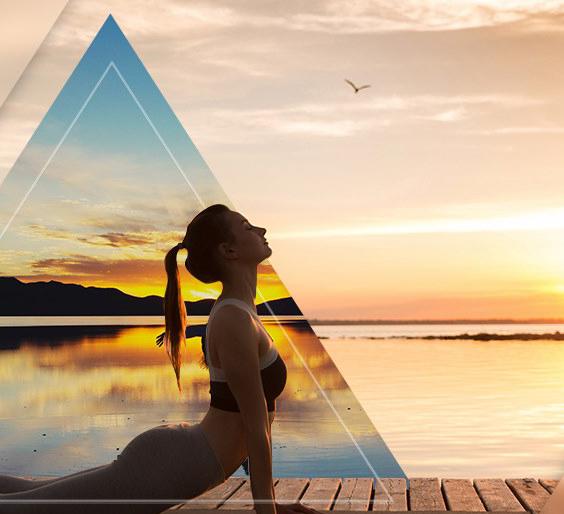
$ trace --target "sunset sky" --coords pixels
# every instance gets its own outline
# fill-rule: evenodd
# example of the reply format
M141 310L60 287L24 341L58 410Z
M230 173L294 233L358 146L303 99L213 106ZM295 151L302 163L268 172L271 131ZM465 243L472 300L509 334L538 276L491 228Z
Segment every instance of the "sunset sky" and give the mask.
M160 2L158 8L149 0L86 2L70 0L0 110L0 181L6 176L108 15L112 14L232 204L253 223L265 227L273 254L268 261L281 278L276 295L287 289L306 317L411 319L564 317L564 174L561 163L564 157L564 71L559 58L564 47L564 1L422 1L236 2ZM72 213L86 212L80 196L69 197L61 187L58 209L43 213L43 223L26 223L26 235L39 242L22 247L0 238L0 274L117 287L133 294L164 294L162 261L165 249L185 233L186 221L180 188L173 204L145 185L152 181L145 174L159 158L156 142L133 104L122 119L140 116L130 135L101 117L96 134L106 151L65 146L65 161L76 166L57 168L60 181L84 188L90 225L72 226ZM127 160L128 174L115 181L116 160L106 152L114 144L116 149L141 148L136 161ZM124 91L113 78L103 85L121 108ZM50 244L59 248L64 240L68 259L50 259ZM132 224L128 218L134 208L155 226ZM50 194L47 172L37 184L37 197ZM371 86L356 95L343 78ZM88 134L77 125L68 142ZM132 200L117 208L112 195ZM33 212L33 196L20 212ZM262 277L277 282L267 266ZM42 167L32 163L30 173ZM26 262L26 270L13 265Z

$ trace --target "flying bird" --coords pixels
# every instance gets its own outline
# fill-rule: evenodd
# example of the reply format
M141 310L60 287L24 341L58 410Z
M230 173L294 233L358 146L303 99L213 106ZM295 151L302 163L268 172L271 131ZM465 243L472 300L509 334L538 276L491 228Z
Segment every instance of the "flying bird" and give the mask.
M352 82L350 80L346 79L344 79L345 81L346 82L351 85L354 89L355 94L358 93L359 90L370 87L370 85L369 84L358 87Z

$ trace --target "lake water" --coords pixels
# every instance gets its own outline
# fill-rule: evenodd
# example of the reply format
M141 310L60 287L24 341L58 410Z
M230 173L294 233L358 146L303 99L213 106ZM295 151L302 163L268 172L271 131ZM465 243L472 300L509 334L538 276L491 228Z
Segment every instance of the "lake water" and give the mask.
M322 342L381 435L409 477L428 476L471 478L500 477L504 478L535 477L561 478L564 474L564 342L548 340L520 340L487 341L467 340L373 339L386 337L491 333L498 334L564 332L564 326L551 324L533 325L522 324L483 325L340 326L312 326L319 336L326 337Z
M559 478L564 474L564 342L546 340L526 341L489 341L405 339L397 336L451 335L465 333L564 332L564 325L313 325L320 342L310 330L271 323L266 315L263 319L288 367L287 387L277 403L277 417L273 427L273 470L275 476L371 476L370 463L379 476L393 476L486 477L536 477ZM197 365L201 355L200 337L189 338L182 374L183 394L176 389L173 370L163 349L155 347L154 338L162 329L161 317L89 318L79 320L88 327L78 328L76 318L41 318L2 318L5 336L0 339L0 442L0 474L62 475L112 461L134 435L163 422L198 421L209 405L209 378L207 370ZM24 327L36 325L52 325L38 330ZM247 470L240 468L235 476L244 476Z
M203 354L201 336L205 331L206 317L193 317L189 320L187 346L183 353L183 365L181 373L182 393L178 391L173 369L163 348L155 346L155 338L162 330L162 319L113 319L81 320L81 324L72 325L72 319L51 319L49 324L36 325L30 320L12 319L0 329L0 473L23 475L63 475L104 464L117 458L127 443L142 431L164 423L198 422L209 406L209 373L200 363ZM277 401L277 413L273 428L273 476L348 476L401 477L405 474L319 340L306 321L279 317L276 323L261 317L288 369L286 388ZM247 474L249 470L242 466L235 476Z

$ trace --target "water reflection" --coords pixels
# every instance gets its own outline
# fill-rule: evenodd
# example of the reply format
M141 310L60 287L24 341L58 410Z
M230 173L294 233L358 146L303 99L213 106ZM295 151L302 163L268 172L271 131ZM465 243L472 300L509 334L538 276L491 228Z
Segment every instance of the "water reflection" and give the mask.
M209 406L209 373L200 363L202 358L201 336L205 331L205 323L192 323L188 329L181 376L183 393L178 392L172 367L164 349L155 346L155 338L162 330L162 326L133 326L0 327L0 389L2 396L0 407L0 469L5 473L43 475L61 475L109 462L114 459L127 442L141 431L164 422L199 421ZM276 322L264 318L263 322L288 368L287 386L277 401L277 416L273 426L273 470L275 476L374 476L405 476L401 469L307 322L283 319ZM235 475L245 474L241 467Z

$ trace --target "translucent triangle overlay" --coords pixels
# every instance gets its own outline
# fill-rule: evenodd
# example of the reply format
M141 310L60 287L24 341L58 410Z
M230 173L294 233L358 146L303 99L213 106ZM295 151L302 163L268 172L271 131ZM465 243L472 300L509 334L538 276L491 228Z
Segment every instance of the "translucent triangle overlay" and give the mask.
M105 22L0 188L0 268L4 277L15 277L23 282L54 281L85 286L113 288L138 297L164 293L167 278L162 264L165 251L182 239L187 222L204 207L218 202L234 208L111 15ZM201 337L207 316L193 316L190 323L182 373L183 396L178 398L173 370L163 349L155 346L155 338L163 326L113 326L100 320L78 327L50 327L40 333L14 323L9 329L9 356L2 339L0 346L0 373L7 370L0 410L0 431L8 443L0 451L4 472L20 475L64 475L111 462L134 436L163 422L198 421L209 406L209 374L201 365ZM379 496L373 502L393 502L381 478L407 478L279 278L267 260L258 267L257 304L263 322L288 368L287 388L277 400L272 443L274 477L372 477ZM199 283L181 267L183 298L188 302L216 298L221 285ZM234 476L246 476L247 471L241 466ZM264 186L256 183L257 195ZM37 323L54 324L38 318Z
M17 38L17 48L14 47L14 30L0 30L0 45L5 49L9 49L9 59L3 61L2 72L0 83L0 106L1 108L11 92L15 87L39 48L57 20L69 0L52 0L36 4L39 12L34 12L34 16L29 16L29 4L19 6L13 3L9 9L4 9L2 13L4 29L17 27L23 37Z

